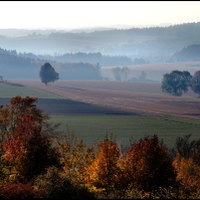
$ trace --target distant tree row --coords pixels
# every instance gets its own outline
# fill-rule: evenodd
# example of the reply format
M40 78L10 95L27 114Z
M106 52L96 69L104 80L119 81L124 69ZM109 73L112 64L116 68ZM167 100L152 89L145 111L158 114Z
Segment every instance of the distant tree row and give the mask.
M75 63L79 62L95 64L99 63L99 66L115 66L128 65L147 64L148 62L141 58L136 58L133 60L130 58L126 56L113 56L103 55L100 53L84 53L80 52L76 53L66 53L62 55L53 55L55 56L49 55L36 55L32 53L19 53L18 54L16 50L5 50L1 48L0 49L0 61L3 62L10 62L13 60L17 63L21 63L22 65L25 61L28 64L32 63L32 62L37 60L44 61L48 61L66 63Z
M53 82L60 79L60 76L61 76L62 79L71 80L102 80L102 77L100 71L99 65L93 65L89 63L69 63L59 64L58 69L60 71L60 75L59 74L51 64L48 62L41 66L39 74L41 81L47 85L49 82Z
M132 61L129 57L125 56L113 56L103 55L100 53L85 53L79 52L77 53L66 53L62 55L57 55L51 56L53 55L37 55L37 56L31 53L19 53L20 57L25 57L43 60L48 60L65 63L68 62L82 62L94 64L98 63L102 66L110 66L117 65L115 66L128 65L135 64L135 61ZM143 64L140 62L138 62L138 64Z
M181 96L182 94L187 92L189 87L190 87L192 91L200 95L200 70L195 72L193 76L187 71L181 71L175 70L170 73L167 73L163 75L162 84L161 89L162 87L162 91L176 96Z
M127 37L131 35L134 36L166 36L187 37L198 37L200 32L200 22L193 22L191 23L187 23L171 25L164 27L157 27L159 26L153 27L133 28L128 29L124 30L125 29L108 30L94 31L90 33L83 33L85 32L79 33L68 33L70 32L62 33L52 33L47 37L52 38L63 38L74 39L82 37L83 38L87 39L91 37L92 39L96 41L96 38L105 37L113 37L114 34L116 36ZM190 30L192 29L193 31Z

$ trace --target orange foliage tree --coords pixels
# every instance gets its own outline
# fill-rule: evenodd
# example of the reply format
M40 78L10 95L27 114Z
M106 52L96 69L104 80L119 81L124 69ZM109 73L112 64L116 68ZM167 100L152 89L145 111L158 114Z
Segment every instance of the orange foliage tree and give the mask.
M1 180L5 178L5 174L13 173L13 177L20 177L20 180L26 181L30 179L33 175L37 175L42 168L46 165L48 165L47 159L50 159L50 156L46 154L51 154L53 160L55 152L51 147L52 137L44 137L47 136L54 135L55 129L58 125L58 124L52 126L52 123L48 123L49 116L42 110L36 107L37 98L30 97L28 96L24 98L20 96L16 96L10 100L10 104L5 106L0 106L0 145L1 161L0 170ZM50 153L52 150L52 154ZM44 159L42 162L42 158ZM15 175L18 174L19 176Z
M22 182L26 182L31 181L34 177L38 175L45 170L46 167L53 165L57 165L59 162L59 154L57 154L56 150L52 147L50 142L47 137L41 134L41 125L36 123L36 117L26 114L18 118L18 124L15 130L10 137L4 140L4 145L5 153L3 157L7 162L11 164L12 168L11 169L11 174L14 179Z
M96 188L104 191L107 195L112 193L116 188L118 184L118 177L120 173L120 169L118 165L118 161L120 156L120 151L117 145L117 143L110 138L106 137L105 139L98 144L98 150L95 158L91 165L88 167L89 183L95 187Z
M171 186L175 183L175 173L174 169L172 165L172 161L166 147L163 145L163 141L159 141L157 136L155 134L153 137L145 136L144 139L140 139L137 143L132 146L125 156L121 162L121 165L123 168L124 177L126 177L126 180L129 185L129 188L136 189L143 191L150 192L150 197L159 187L165 188Z
M73 181L82 184L85 182L85 177L87 173L87 168L91 163L95 156L94 148L95 150L95 145L94 145L90 147L86 148L86 144L79 138L75 136L75 134L68 129L65 133L65 131L59 134L59 136L56 141L57 141L57 145L58 151L60 155L60 161L63 168L62 168L67 177L71 179Z
M28 114L36 117L37 122L41 123L39 124L45 123L45 120L49 119L49 116L45 114L42 110L36 107L35 103L37 102L37 98L30 97L28 96L24 98L23 98L20 96L16 96L10 100L10 104L5 106L0 105L0 141L1 143L4 139L5 138L10 136L10 134L12 134L18 125L18 118L25 114Z
M187 159L183 157L178 153L177 154L174 160L173 161L173 165L176 171L177 175L176 180L180 183L179 188L179 198L187 198L185 199L192 198L199 198L200 194L200 166L194 162L193 158L189 158Z

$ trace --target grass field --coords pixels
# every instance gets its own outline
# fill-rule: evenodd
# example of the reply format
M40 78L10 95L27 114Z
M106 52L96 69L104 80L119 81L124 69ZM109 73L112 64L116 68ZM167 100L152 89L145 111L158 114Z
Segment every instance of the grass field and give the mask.
M0 83L0 98L10 98L20 95L18 96L24 97L28 96L33 97L44 98L57 99L62 98L57 95L53 94L29 87L26 87L22 85L10 84L6 84Z
M62 123L59 129L62 130L67 130L67 127L83 140L87 145L91 145L97 139L102 140L108 134L112 134L116 136L116 140L119 146L123 142L129 142L129 139L134 138L136 141L142 138L146 135L150 135L157 134L164 142L168 147L173 147L175 142L176 138L188 134L192 134L192 139L199 139L200 121L196 120L187 119L172 117L150 116L133 116L135 115L127 116L119 116L113 115L109 116L105 115L90 115L92 116L84 115L80 116L80 115L75 116L65 115L51 115L51 121L55 123Z

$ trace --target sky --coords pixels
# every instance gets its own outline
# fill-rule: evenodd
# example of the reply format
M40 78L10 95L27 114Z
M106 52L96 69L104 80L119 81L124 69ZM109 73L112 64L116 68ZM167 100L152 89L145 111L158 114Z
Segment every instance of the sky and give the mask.
M0 1L0 20L1 18L0 29L6 29L10 28L19 29L60 29L64 30L85 28L94 27L123 27L136 27L141 26L145 27L156 26L171 25L195 22L200 22L200 1Z

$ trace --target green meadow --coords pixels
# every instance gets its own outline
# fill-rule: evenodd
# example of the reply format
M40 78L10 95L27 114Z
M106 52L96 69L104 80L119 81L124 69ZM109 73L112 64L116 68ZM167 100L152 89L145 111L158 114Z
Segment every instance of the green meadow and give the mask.
M87 145L91 145L98 140L102 140L108 134L113 134L116 138L119 148L122 143L128 143L131 138L136 141L142 138L146 135L150 135L157 134L159 139L163 139L164 143L169 147L173 147L174 144L177 137L180 137L187 134L192 134L192 139L199 139L200 133L200 121L196 120L181 118L172 117L156 116L146 116L124 115L80 115L50 115L50 120L54 123L61 123L59 130L63 130L65 131L69 128L70 131L75 133L75 135L81 138ZM54 101L61 98L61 97L48 93L38 90L26 87L17 86L5 84L0 84L0 98L11 98L19 95L23 97L29 96L34 97L50 99L54 99Z
M62 98L56 95L52 94L39 90L23 86L19 86L6 84L0 83L0 98L12 98L16 96L26 97L26 96L42 98L57 99Z
M68 128L78 136L88 145L94 144L94 141L98 139L101 140L108 134L113 134L113 136L116 136L116 140L119 146L123 143L127 143L131 138L136 141L142 138L146 135L151 135L155 134L158 135L159 139L163 139L164 143L169 147L173 147L177 137L180 137L187 134L192 134L192 139L199 139L200 121L196 120L186 119L173 117L153 116L139 116L127 115L123 116L115 115L94 115L96 116L88 115L81 115L73 116L68 115L64 116L58 115L53 115L50 120L55 123L61 123L59 130L66 130Z

